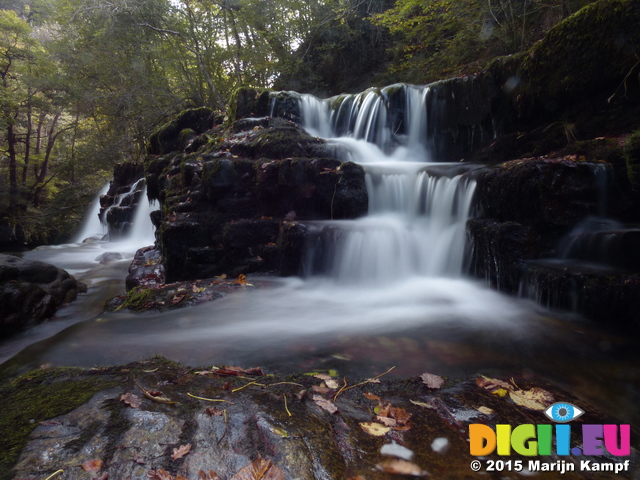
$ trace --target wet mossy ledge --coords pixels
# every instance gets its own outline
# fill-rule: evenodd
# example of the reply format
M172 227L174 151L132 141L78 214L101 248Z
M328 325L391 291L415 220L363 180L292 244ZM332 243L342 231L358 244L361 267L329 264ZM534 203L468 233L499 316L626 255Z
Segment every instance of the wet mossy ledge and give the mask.
M61 470L65 479L108 478L200 478L199 471L212 472L227 480L248 465L259 460L271 462L284 479L349 478L388 479L410 470L415 477L447 479L484 478L486 473L474 473L470 469L469 424L536 424L549 422L540 407L555 401L570 402L585 411L579 424L631 424L631 455L621 458L632 462L629 470L616 478L634 478L638 471L638 435L631 420L614 416L547 383L525 378L501 379L514 394L501 395L486 376L460 379L445 378L440 388L420 377L394 378L391 370L373 373L377 378L343 378L335 371L286 374L256 368L224 366L194 368L158 357L125 365L90 369L42 367L6 383L2 388L3 408L0 414L0 479L45 478ZM542 404L522 402L523 394L546 391ZM574 471L562 476L570 479L593 478L590 472ZM612 462L612 458L581 456L581 461ZM539 472L537 478L556 479L557 472ZM541 456L536 460L555 463L557 457ZM572 447L579 446L580 435L572 435ZM81 465L100 466L92 472L85 471ZM511 455L509 459L527 461L530 457ZM614 478L612 472L606 472L597 478ZM486 460L505 460L491 453Z

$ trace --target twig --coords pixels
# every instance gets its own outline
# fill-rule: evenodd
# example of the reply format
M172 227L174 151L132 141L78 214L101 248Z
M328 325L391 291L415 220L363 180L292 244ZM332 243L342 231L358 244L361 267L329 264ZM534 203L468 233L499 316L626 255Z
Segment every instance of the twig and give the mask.
M253 381L248 383L243 386L232 390L232 393L234 393L247 387L251 385L266 386L255 381Z
M235 404L235 403L222 399L214 399L201 397L193 395L189 393L187 393L188 396L195 399L212 402L223 402L231 404ZM226 409L225 411L225 416L226 414Z
M173 401L166 397L162 396L153 396L150 392L146 390L139 384L135 378L133 378L134 382L141 390L145 396L149 399L158 403L166 404L171 405L176 405L180 402Z
M62 473L64 473L64 470L60 469L59 470L55 472L51 475L44 480L49 480Z
M280 382L276 383L267 385L264 386L270 387L280 385L292 385L302 387L304 387L304 385L296 383L290 382Z
M287 400L286 395L287 394L283 393L284 404L285 408L286 411L289 416L292 416L292 414L289 410L287 404Z
M364 385L385 375L392 371L396 367L394 366L390 368L385 372L375 377L368 379L367 380L351 386L347 387L346 384L346 379L344 379L344 386L337 392L333 398L334 403L339 394L343 392L359 386Z

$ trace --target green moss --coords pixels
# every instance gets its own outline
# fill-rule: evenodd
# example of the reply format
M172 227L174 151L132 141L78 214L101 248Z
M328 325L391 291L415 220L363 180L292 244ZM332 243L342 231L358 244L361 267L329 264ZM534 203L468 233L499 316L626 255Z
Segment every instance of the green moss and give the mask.
M78 379L78 375L82 374L82 369L66 368L36 370L19 377L0 388L0 395L2 399L2 413L0 417L0 464L0 480L8 480L12 478L11 469L16 463L33 429L41 422L64 414L87 402L98 391L116 386L115 380L101 378L92 378L85 374L86 378Z
M154 300L154 290L148 287L139 286L133 288L127 292L124 303L122 305L119 309L125 308L134 311L144 311L148 310L148 305Z
M640 190L640 130L637 130L630 135L627 140L623 150L625 162L626 164L628 177L633 189L637 191Z

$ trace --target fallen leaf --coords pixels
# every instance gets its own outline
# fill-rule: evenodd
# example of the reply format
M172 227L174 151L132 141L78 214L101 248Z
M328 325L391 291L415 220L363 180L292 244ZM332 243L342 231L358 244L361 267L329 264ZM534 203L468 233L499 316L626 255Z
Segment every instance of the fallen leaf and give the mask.
M208 415L213 416L223 416L224 412L225 411L217 409L214 407L210 407L205 410Z
M476 377L475 381L477 385L488 390L492 391L496 390L500 388L510 390L514 387L510 384L501 380L497 379L490 378L485 376Z
M236 473L230 480L284 480L285 478L284 472L270 460L265 460L260 457L259 458Z
M525 390L509 391L510 398L518 405L533 410L543 411L550 405L554 403L554 396L549 392L540 388L533 388L529 390Z
M188 445L183 445L177 448L173 449L171 457L174 461L179 459L183 457L189 453L191 449L191 444L186 444Z
M481 413L485 415L490 415L494 413L494 410L490 408L485 406L482 406L477 409L480 413Z
M379 416L377 416L376 419L379 422L388 427L392 427L392 428L397 426L397 422L395 419L387 417Z
M83 462L81 466L82 466L83 470L87 471L88 472L96 472L102 469L102 468L104 464L102 460L90 460Z
M134 453L132 459L135 463L137 463L141 465L146 465L146 459L142 456L137 453Z
M219 476L212 470L210 470L208 474L201 470L200 469L198 476L198 480L221 480Z
M318 378L324 381L326 386L331 389L335 389L339 388L339 384L336 380L329 376L325 374L318 374L313 377Z
M177 304L181 301L187 296L185 295L181 295L179 296L175 296L172 300L172 304Z
M434 389L440 389L444 383L444 379L440 376L428 373L423 373L420 377L425 385L429 388Z
M135 394L131 392L127 392L127 393L121 395L120 400L127 404L131 407L134 408L138 408L141 406L142 402L142 398Z
M368 392L366 392L362 394L369 400L376 401L380 403L381 401L380 397L376 395L372 394Z
M434 409L436 408L432 405L428 403L411 400L410 401L411 403L418 406L429 409Z
M383 436L391 430L391 428L376 422L364 422L360 423L361 428L368 434L375 436Z
M314 395L312 398L313 400L319 407L332 414L337 412L339 410L338 409L334 403L318 395Z
M405 460L397 459L392 460L388 460L376 465L376 468L386 473L401 475L421 476L425 476L425 472L420 467L413 463Z
M145 389L139 384L134 377L134 382L140 389L147 398L154 401L159 403L171 405L176 405L180 402L173 401L165 396L160 392L156 391L149 391Z
M170 473L165 470L161 468L162 469L155 470L151 470L148 472L148 476L150 480L176 480Z

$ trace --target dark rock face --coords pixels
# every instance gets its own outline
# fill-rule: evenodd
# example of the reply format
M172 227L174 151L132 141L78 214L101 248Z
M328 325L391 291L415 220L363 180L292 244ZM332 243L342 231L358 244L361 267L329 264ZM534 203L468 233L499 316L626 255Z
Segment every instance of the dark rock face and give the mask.
M52 265L37 261L27 260L15 256L0 254L0 337L17 332L51 317L62 304L73 301L79 292L86 291L86 286L76 280L66 272Z
M298 126L281 118L239 120L223 140L209 145L194 153L176 153L162 157L149 156L146 167L149 189L162 203L162 213L155 218L158 239L168 282L227 274L233 276L255 272L265 272L291 274L298 269L291 258L284 258L282 250L293 251L301 250L302 235L288 236L282 232L293 222L334 218L353 218L367 214L368 202L363 169L357 165L332 158L323 141L308 135ZM293 237L299 245L292 245Z
M477 182L476 199L479 217L468 221L468 234L472 245L471 272L500 290L525 296L551 308L579 312L592 319L633 328L640 327L637 300L640 296L640 286L634 242L638 235L637 229L625 229L620 224L597 216L623 213L633 194L628 187L628 179L617 176L614 168L606 162L577 161L574 157L522 159L470 172Z

